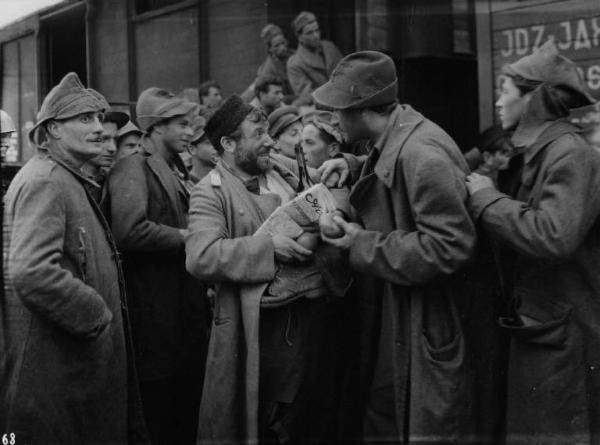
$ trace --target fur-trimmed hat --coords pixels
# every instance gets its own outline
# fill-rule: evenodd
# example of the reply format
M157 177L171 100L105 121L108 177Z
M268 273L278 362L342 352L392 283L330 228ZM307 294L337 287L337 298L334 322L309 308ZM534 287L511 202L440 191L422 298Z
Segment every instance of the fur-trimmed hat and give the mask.
M234 94L225 100L223 104L217 109L207 122L204 130L212 144L219 153L224 150L220 142L222 137L231 135L246 118L246 116L255 108L246 103L238 95Z
M398 86L395 64L389 56L377 51L362 51L348 55L341 60L332 73L329 81L313 92L313 97L316 102L328 108L341 110L346 109L371 107L393 103L397 100Z

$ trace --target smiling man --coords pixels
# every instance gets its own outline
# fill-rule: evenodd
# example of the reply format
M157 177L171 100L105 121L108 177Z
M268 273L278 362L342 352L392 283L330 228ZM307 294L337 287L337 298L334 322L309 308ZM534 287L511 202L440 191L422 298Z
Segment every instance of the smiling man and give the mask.
M98 186L80 170L84 163L102 152L102 113L109 105L97 91L84 88L75 74L70 72L46 97L38 114L38 121L30 133L31 142L38 147L38 152L21 170L13 180L6 195L6 286L0 305L0 430L15 434L16 443L118 443L139 442L141 436L132 434L142 422L137 384L130 351L127 310L118 256L109 228L90 192Z
M274 144L267 132L268 122L263 114L234 95L227 99L208 122L205 131L221 155L217 166L194 189L191 200L189 234L186 238L186 264L189 271L199 279L217 282L214 315L200 416L199 443L254 443L259 438L268 443L333 443L332 433L335 429L335 414L329 404L335 387L331 359L336 349L330 342L332 304L327 300L333 294L326 286L325 279L317 265L318 248L316 234L307 235L314 241L314 253L297 242L302 231L294 237L266 234L255 235L256 230L275 209L294 197L299 178L269 155ZM297 280L285 282L285 271L296 273ZM262 305L265 298L272 303L268 306Z
M124 266L127 290L132 314L133 336L140 379L144 412L153 443L193 443L195 438L208 328L209 310L203 285L185 271L184 241L191 181L179 155L187 150L193 136L192 123L197 118L197 105L183 100L164 89L150 87L140 95L136 110L140 127L145 133L142 139L142 152L125 157L116 164L108 180L111 205L112 226L117 244L124 256Z

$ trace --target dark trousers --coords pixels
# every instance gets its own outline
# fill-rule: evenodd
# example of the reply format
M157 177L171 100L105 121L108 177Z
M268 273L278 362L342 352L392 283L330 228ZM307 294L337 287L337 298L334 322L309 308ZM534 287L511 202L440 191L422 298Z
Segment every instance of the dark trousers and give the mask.
M146 422L150 435L153 445L166 444L195 444L197 432L202 379L200 377L181 376L172 378L154 381L141 382L140 386L142 402Z

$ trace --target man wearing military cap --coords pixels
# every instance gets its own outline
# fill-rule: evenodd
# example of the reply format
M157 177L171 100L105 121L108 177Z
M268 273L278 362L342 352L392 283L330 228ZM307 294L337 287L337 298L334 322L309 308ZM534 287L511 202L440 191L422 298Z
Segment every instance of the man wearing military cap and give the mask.
M256 95L254 90L259 79L277 78L282 80L283 84L284 103L292 103L296 98L292 88L288 81L287 68L287 62L293 51L289 48L288 41L280 27L269 22L261 31L260 36L267 49L267 57L257 70L256 80L241 94L242 99L249 103Z
M82 165L102 152L102 114L109 104L98 92L84 87L75 73L69 73L52 89L43 102L29 138L39 150L16 175L6 195L6 284L0 306L0 429L4 435L14 434L14 443L123 443L144 441L144 428L132 351L127 304L118 254L109 227L91 193L99 186L82 171Z
M299 107L313 104L311 94L316 88L327 82L330 74L342 57L341 52L334 43L328 40L321 39L321 33L316 17L312 12L302 11L292 22L292 27L298 39L298 47L296 51L287 61L287 76L293 90L298 97L294 104Z
M197 117L197 104L188 102L161 88L150 88L141 93L136 108L139 126L145 133L142 139L142 152L121 159L114 167L108 179L112 227L118 247L123 254L125 275L132 316L133 333L145 418L154 443L193 443L196 435L199 404L208 336L210 312L204 286L185 271L184 240L189 201L189 191L193 185L179 155L187 150L193 134L192 124Z
M466 207L466 190L463 183L468 168L460 151L454 142L442 129L409 106L397 104L398 81L393 60L380 52L364 51L346 56L334 70L329 81L312 94L317 103L335 110L347 142L368 138L374 145L366 159L346 157L353 167L351 177L354 185L349 199L358 218L357 223L333 217L344 233L338 238L323 237L326 241L347 251L364 299L360 313L366 349L362 351L364 375L372 377L365 383L363 437L366 442L448 442L465 440L471 432L468 424L470 404L466 346L461 315L461 304L456 279L473 254L476 242L476 232ZM329 160L322 167L324 175L335 162L345 164L346 160Z

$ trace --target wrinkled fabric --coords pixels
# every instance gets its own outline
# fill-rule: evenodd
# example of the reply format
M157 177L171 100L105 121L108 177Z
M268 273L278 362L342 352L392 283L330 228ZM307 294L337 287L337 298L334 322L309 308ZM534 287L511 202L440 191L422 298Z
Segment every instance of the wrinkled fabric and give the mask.
M37 133L41 125L52 119L68 119L83 113L103 111L110 108L109 104L103 96L93 89L84 87L75 73L68 73L57 86L55 86L45 98L37 115L37 121L34 127L30 130L29 135L30 141L36 145L40 144Z
M600 439L600 340L598 321L600 317L597 277L600 269L600 155L583 140L577 127L563 119L550 123L524 152L525 162L514 198L491 188L481 189L469 198L470 210L487 231L513 252L513 315L500 321L511 336L509 367L507 421L507 443L598 443Z
M360 294L361 342L361 371L365 402L364 437L365 442L400 441L459 443L469 438L475 428L470 423L472 384L468 371L469 352L463 324L463 310L467 297L461 287L465 265L474 254L477 233L466 209L464 178L468 169L461 153L449 136L438 127L408 106L398 106L391 116L387 127L366 161L349 197L356 216L364 227L350 250L350 264L357 274Z
M287 60L287 76L290 84L294 92L298 97L294 103L296 106L305 105L310 105L312 101L311 93L320 86L326 83L331 73L335 67L342 58L342 54L335 44L327 40L322 40L322 49L316 52L312 52L300 44L295 53Z
M0 304L0 430L16 433L17 443L63 443L67 444L144 442L145 432L134 365L125 295L118 254L108 227L86 187L94 185L67 163L45 152L33 157L18 173L7 192L5 222L8 227L6 272L7 286Z

